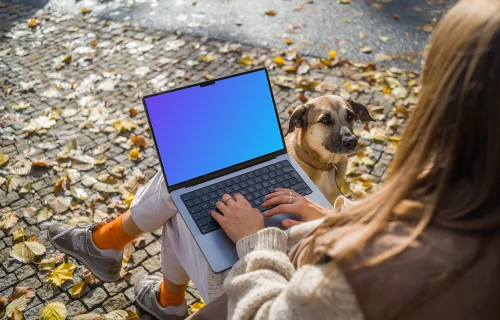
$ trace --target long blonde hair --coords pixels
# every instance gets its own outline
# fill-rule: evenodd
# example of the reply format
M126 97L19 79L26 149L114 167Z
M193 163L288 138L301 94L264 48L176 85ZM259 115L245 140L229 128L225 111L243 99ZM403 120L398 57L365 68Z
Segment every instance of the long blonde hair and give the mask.
M308 250L313 251L315 238L332 227L344 226L329 245L335 260L340 261L357 253L392 221L399 219L414 221L414 227L406 241L364 261L362 268L375 265L393 257L408 248L430 224L457 230L500 230L499 190L500 180L500 0L462 0L445 15L434 32L431 48L427 57L421 80L422 87L418 103L409 120L383 188L368 197L358 205L344 212L329 216L314 234ZM315 256L316 262L323 257Z

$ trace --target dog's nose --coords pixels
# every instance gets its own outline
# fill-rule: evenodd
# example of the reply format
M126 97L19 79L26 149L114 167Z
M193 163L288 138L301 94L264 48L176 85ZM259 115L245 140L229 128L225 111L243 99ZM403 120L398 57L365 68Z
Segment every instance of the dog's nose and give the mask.
M344 147L351 149L355 148L357 145L358 141L356 136L347 136L349 137L344 137L342 142L343 142Z

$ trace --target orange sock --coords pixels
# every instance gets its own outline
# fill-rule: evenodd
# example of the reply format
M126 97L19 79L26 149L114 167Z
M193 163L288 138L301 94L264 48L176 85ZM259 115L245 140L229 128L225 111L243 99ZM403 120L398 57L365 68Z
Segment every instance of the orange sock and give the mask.
M160 304L165 308L169 306L177 306L182 304L185 298L185 292L178 294L170 292L167 288L164 281L163 280L160 287L159 300Z
M136 239L136 238L128 236L125 232L122 225L122 214L120 216L108 224L102 223L93 231L92 236L94 242L98 248L102 250L109 249L113 249L118 251L123 250L126 245Z

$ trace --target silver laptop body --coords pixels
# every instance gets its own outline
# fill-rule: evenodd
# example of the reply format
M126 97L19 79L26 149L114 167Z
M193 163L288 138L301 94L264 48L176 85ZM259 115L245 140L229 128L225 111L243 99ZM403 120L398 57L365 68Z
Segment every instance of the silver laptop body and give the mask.
M210 266L214 272L221 272L230 268L238 261L235 245L220 227L212 231L208 232L197 225L197 218L192 211L193 200L192 196L195 192L201 196L201 190L207 190L212 186L236 179L240 176L247 177L257 169L270 168L276 168L288 162L294 170L301 177L296 179L307 185L303 190L308 190L305 196L314 202L325 207L332 207L328 201L296 162L287 152L284 146L282 150L223 169L173 186L169 185L169 172L163 171L167 184L167 188L175 204ZM161 151L158 147L158 137L152 124L150 112L146 98L171 92L173 90L144 97L143 101L157 149L163 170L164 164ZM281 222L285 219L292 219L299 220L297 215L281 214L270 218L265 218L266 227L274 226L283 229ZM269 89L272 93L266 69L262 68L239 74L189 86L174 90L179 90L196 86L202 87L229 78L241 76L249 73L262 71L266 73ZM273 104L279 126L279 119L273 97ZM280 168L290 170L290 166ZM217 106L205 106L210 109ZM232 148L244 147L236 145ZM224 157L224 154L218 155L212 155ZM192 205L189 209L186 203ZM281 138L285 147L283 136ZM231 148L228 152L232 152Z

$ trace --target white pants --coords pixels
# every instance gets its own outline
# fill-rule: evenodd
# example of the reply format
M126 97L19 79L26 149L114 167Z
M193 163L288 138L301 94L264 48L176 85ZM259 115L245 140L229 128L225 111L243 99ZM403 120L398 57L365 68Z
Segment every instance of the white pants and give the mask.
M180 215L168 192L161 169L147 184L145 187L138 191L130 207L132 218L139 228L145 232L152 232L163 226L161 257L162 273L169 281L180 285L188 283L190 279L192 280L204 300L208 302L207 262L183 219Z

